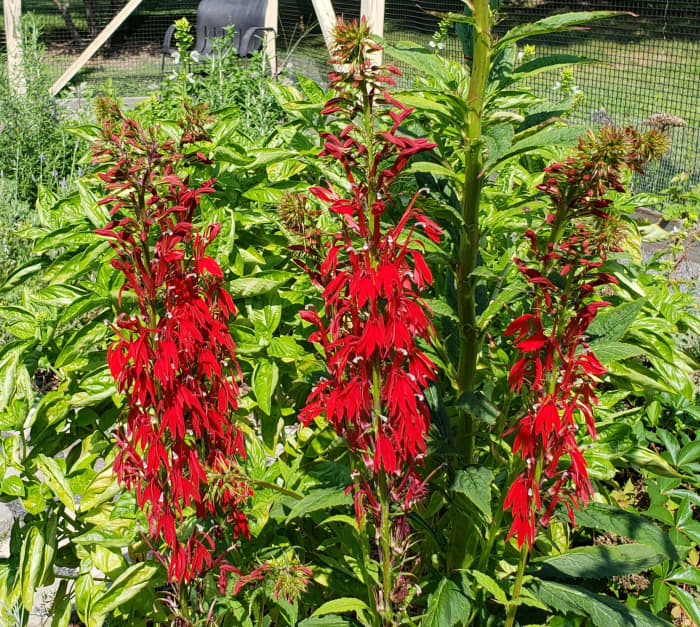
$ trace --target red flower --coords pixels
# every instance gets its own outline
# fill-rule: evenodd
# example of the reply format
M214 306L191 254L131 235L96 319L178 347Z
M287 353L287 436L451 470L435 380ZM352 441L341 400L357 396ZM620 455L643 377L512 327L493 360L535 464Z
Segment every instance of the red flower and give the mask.
M145 511L151 536L162 540L170 551L169 579L185 582L214 567L215 542L203 528L182 539L177 535L185 507L192 506L200 519L220 513L234 526L234 534L248 536L247 521L240 508L252 493L245 483L210 486L208 475L226 470L231 461L245 456L241 432L230 418L237 407L239 371L227 321L236 312L232 300L222 285L222 269L205 251L219 233L220 225L211 225L202 233L191 224L202 195L213 192L213 179L195 187L177 172L185 164L173 141L160 142L153 132L124 117L115 106L104 103L103 138L94 148L95 162L117 162L100 176L108 188L130 192L122 196L105 198L116 218L97 232L108 238L117 255L113 265L125 275L120 295L129 291L135 298L138 308L132 313L120 313L114 325L118 338L108 350L108 365L120 391L126 395L125 422L116 435L119 450L115 462L116 475L135 492L138 505ZM205 138L201 122L192 109L185 125L180 145ZM209 161L200 153L195 153L192 160ZM216 487L217 502L211 501L212 487Z

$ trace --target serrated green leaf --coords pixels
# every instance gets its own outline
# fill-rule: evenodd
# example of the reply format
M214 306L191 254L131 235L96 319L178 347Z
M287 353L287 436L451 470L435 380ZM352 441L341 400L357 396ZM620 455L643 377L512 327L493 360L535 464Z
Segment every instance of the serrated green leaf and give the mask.
M451 579L443 578L428 599L426 613L422 623L423 627L451 627L465 620L471 609L471 600L465 593L461 586Z
M592 12L573 12L554 15L537 21L517 26L507 32L497 43L492 54L497 55L506 47L515 43L525 38L568 30L572 28L592 21L614 17L625 14L617 11L596 11Z
M596 357L602 364L606 365L618 361L644 354L645 352L641 347L630 344L618 342L611 342L598 341L590 343L590 347Z
M352 497L341 488L334 487L314 490L305 496L295 504L287 518L287 522L297 518L305 516L315 511L329 509L336 506L346 506L352 504Z
M599 545L575 548L563 554L532 563L532 566L538 566L537 575L541 577L559 579L566 578L583 579L603 579L615 576L620 576L639 573L652 568L665 560L666 556L643 544L631 543L618 545Z
M594 627L629 627L633 625L637 627L671 627L671 623L635 608L624 605L615 599L604 594L597 594L584 588L551 581L535 580L529 585L529 589L536 598L552 609L562 614L571 613L580 616L589 617Z
M611 532L619 536L628 538L645 545L663 554L668 558L675 561L680 561L680 557L676 548L671 541L667 533L648 519L635 513L611 505L599 503L591 503L584 509L576 512L575 519L578 526L597 529L601 531Z
M598 341L607 343L620 341L647 302L647 298L642 298L631 302L623 304L613 309L607 309L597 315L589 327L587 332Z
M491 504L491 486L493 479L493 473L489 468L472 466L462 470L458 470L450 489L462 493L484 514L490 523L492 519Z

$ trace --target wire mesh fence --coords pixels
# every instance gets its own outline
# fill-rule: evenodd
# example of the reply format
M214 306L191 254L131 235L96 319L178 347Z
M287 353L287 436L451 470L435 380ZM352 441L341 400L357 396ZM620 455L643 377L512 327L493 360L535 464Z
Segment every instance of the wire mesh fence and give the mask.
M700 0L505 0L499 11L498 34L515 25L564 11L610 9L635 13L591 24L587 29L538 37L526 42L535 46L535 54L574 53L603 62L578 66L573 71L573 83L584 96L574 116L577 121L590 124L609 122L641 126L654 113L672 114L683 119L687 125L672 129L673 150L646 180L649 187L661 190L675 173L687 172L694 183L700 181L700 112L698 105L700 69ZM145 0L71 82L73 91L111 81L115 90L122 95L140 95L159 80L163 36L169 25L183 15L195 23L198 0ZM23 13L32 13L42 30L51 76L58 77L106 24L125 4L127 0L23 0ZM279 0L278 57L281 66L322 81L328 71L327 54L311 0ZM459 0L386 0L385 35L388 41L406 40L429 46L440 20L426 11L462 11L465 5ZM540 75L530 85L538 94L556 98L561 76L554 72ZM337 15L359 17L361 0L333 0ZM459 61L465 58L460 43L453 31L439 52ZM0 46L4 46L4 32L0 37Z

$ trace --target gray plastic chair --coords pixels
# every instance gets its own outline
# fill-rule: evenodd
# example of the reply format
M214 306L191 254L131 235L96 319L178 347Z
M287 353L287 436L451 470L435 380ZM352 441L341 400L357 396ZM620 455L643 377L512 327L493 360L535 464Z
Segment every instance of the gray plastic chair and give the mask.
M225 33L224 28L230 26L234 26L234 33L233 44L239 57L246 57L262 47L262 34L267 31L272 32L276 38L276 29L265 26L265 16L269 0L202 0L198 6L196 28L196 39L194 48L203 58L212 53L212 39L223 37ZM175 30L174 25L170 25L165 35L163 45L163 54L161 70L161 79L163 74L165 58L176 50L172 41Z

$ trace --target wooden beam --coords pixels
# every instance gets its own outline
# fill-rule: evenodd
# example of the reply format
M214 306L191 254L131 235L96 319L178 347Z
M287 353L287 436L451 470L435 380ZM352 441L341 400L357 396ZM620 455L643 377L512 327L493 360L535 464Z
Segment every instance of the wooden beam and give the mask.
M268 0L264 26L267 28L274 28L274 33L270 31L265 31L266 43L266 51L269 61L273 77L276 77L278 72L277 63L276 37L275 35L278 31L278 9L279 5L278 0Z
M6 41L9 85L12 92L22 95L26 94L26 85L23 73L23 61L22 44L20 28L21 12L21 0L3 0L3 6Z
M361 14L366 17L371 34L372 33L383 37L384 33L385 7L385 0L361 0ZM375 65L381 65L382 61L382 52L372 53L372 60Z
M114 33L142 2L142 0L130 0L114 17L64 73L53 85L50 89L50 94L54 96L75 76Z
M312 0L317 19L321 28L327 48L331 52L333 47L334 37L333 33L337 23L336 15L332 5L331 0Z

